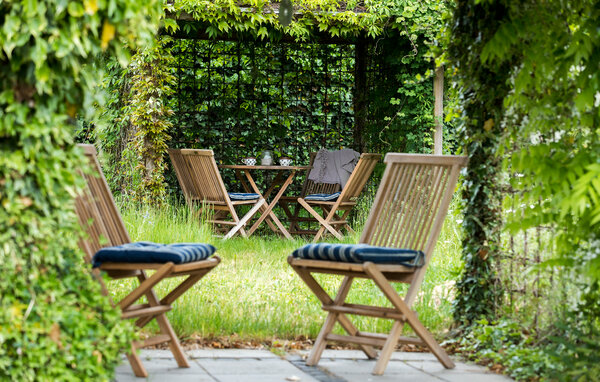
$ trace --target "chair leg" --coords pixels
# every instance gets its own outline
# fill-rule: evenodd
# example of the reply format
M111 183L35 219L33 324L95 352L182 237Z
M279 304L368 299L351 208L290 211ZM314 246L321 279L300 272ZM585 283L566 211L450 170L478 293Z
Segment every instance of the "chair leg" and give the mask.
M334 301L307 270L300 267L296 267L292 265L293 268L299 276L313 292L323 305L333 305ZM345 314L338 314L336 319L347 333L352 336L356 336L359 332L357 328L355 327ZM359 346L369 359L373 359L377 357L377 352L372 346L368 345L359 344ZM340 286L340 292L342 289Z
M319 361L326 346L327 342L326 338L328 334L332 331L336 322L338 318L338 314L330 312L327 316L320 331L308 357L306 361L306 366L312 366L316 365Z
M393 325L392 329L388 335L387 339L379 355L379 359L378 359L374 368L372 372L373 375L383 375L389 361L398 343L399 338L402 333L404 322L400 321L395 321Z
M199 273L192 274L186 278L183 282L176 287L168 294L160 300L160 305L170 305L180 296L199 281L203 277L215 267L211 267L206 269ZM140 328L145 326L152 320L157 316L150 316L140 317L136 322L136 326L140 327Z
M265 199L261 199L260 201L256 203L244 217L225 235L224 239L228 239L234 236L239 230L243 228L250 218L257 213L257 212L265 202Z
M329 224L330 219L331 220L332 216L335 212L333 211L329 213L326 219L322 219L324 218L304 200L302 198L298 198L298 202L312 215L318 220L321 226L317 234L313 240L313 242L319 240L326 228L330 232L337 238L341 240L343 237L336 229Z
M354 235L356 233L348 224L344 224L344 227L350 235Z
M169 337L169 347L177 363L180 368L189 368L190 366L182 349L179 340L165 314L163 313L156 317L161 333ZM151 306L159 306L160 303L155 293L152 289L149 289L146 294L148 302ZM144 272L138 277L141 283L146 277Z
M342 227L344 227L348 233L352 235L356 233L355 232L350 226L348 223L346 223L342 225ZM351 210L349 209L347 210L345 210L340 218L340 220L347 220L348 216L349 215ZM341 229L341 227L340 226L340 231Z
M137 352L136 348L132 343L131 348L131 353L126 355L133 371L135 376L139 378L148 378L148 373L141 361Z
M147 277L143 271L138 276L139 282L141 284L118 303L119 307L123 310L127 308L137 301L140 297L144 295L159 282L163 280L168 274L170 274L174 266L173 262L169 262L160 267L151 277Z
M370 275L372 279L375 283L396 309L404 315L406 321L413 329L417 336L421 338L444 367L450 369L456 366L444 350L435 340L430 332L424 327L415 314L397 293L389 281L377 268L373 263L368 262L364 264L365 272Z
M292 232L296 231L296 224L294 216L294 213L290 210L288 201L281 201L281 199L278 203L279 207L280 206L289 222L289 225L288 232L292 233Z
M298 220L301 208L300 210L300 205L296 202L294 205L293 217L291 220L292 222L290 226L290 229L294 229L298 231L302 231ZM310 225L308 225L308 228L310 228Z
M212 267L204 269L200 272L192 274L170 292L166 296L161 299L161 304L171 305L173 302L194 285L214 268L218 263L217 263Z
M339 313L330 312L327 317L317 338L309 356L306 362L308 366L316 365L320 359L323 352L326 346L327 339L327 335L332 331L335 324L338 320ZM346 276L343 280L333 303L333 305L340 305L344 303L352 283L353 279L352 277Z
M320 224L320 226L318 230L313 239L313 242L317 242L323 235L325 233L326 227L322 224Z
M323 212L327 215L321 228L318 232L313 241L314 242L318 241L321 237L325 230L326 229L331 233L340 241L343 237L341 231L341 227L338 231L334 226L330 224L331 221L338 218L336 211L330 208L328 209L323 208Z

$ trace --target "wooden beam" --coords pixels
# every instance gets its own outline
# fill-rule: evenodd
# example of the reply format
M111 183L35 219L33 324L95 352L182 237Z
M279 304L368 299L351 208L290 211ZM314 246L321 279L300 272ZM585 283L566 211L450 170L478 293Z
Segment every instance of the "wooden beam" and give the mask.
M171 341L171 338L167 335L159 335L152 337L142 341L135 341L134 344L136 348L140 348L152 346L160 344Z
M367 104L366 100L367 74L366 60L367 56L367 42L365 38L359 38L356 43L355 50L355 67L354 80L355 82L353 98L354 104L354 120L355 120L353 133L354 145L355 150L362 153L366 151L363 137L363 133L366 127L366 108Z
M434 118L435 122L434 145L434 154L438 155L442 155L443 129L443 104L444 70L443 66L438 66L435 70L433 89L434 95Z

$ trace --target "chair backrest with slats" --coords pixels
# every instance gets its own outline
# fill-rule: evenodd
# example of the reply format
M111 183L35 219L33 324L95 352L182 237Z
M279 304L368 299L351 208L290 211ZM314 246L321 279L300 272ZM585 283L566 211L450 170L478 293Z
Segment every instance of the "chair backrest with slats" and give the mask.
M220 204L224 204L229 203L229 198L214 157L213 150L187 149L169 149L169 154L175 169L180 185L188 203L195 201Z
M88 256L88 260L91 260L91 256L102 247L120 245L131 241L102 171L96 156L96 148L92 145L78 145L84 149L85 156L89 159L91 173L80 173L85 177L87 185L81 194L76 199L75 205L79 221L84 230L87 234L87 238L82 240L81 245Z
M424 252L428 261L437 240L455 189L460 170L467 162L467 158L459 156L441 156L421 154L408 154L388 153L385 158L386 168L360 242L380 246L420 250Z
M190 204L191 202L191 196L195 194L194 188L195 186L192 180L192 176L189 171L185 160L181 154L181 149L168 149L168 153L174 168L176 175L185 198L187 203Z
M331 194L337 192L341 190L341 185L334 183L317 183L309 179L309 175L312 170L317 153L318 152L310 152L310 158L309 165L311 168L306 171L305 181L301 190L300 197L304 197L311 194Z
M380 154L367 153L363 153L351 174L346 184L342 190L342 192L338 200L340 203L349 202L354 202L358 199L381 156Z

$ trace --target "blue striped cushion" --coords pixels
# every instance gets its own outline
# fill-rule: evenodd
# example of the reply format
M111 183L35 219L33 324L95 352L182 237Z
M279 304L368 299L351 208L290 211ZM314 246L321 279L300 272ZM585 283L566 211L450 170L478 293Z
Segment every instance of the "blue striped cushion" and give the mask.
M238 201L259 199L260 195L256 193L229 193L229 197L233 202L233 200Z
M304 198L305 200L320 201L335 201L340 196L341 192L335 192L337 193L329 194L314 194L308 195Z
M215 247L209 244L197 243L192 243L160 244L149 242L137 242L135 243L129 243L117 246L107 247L100 249L94 256L93 261L94 267L98 267L103 262L153 263L162 263L171 262L179 264L203 260L208 258L216 251Z
M356 263L370 262L384 264L396 264L411 267L421 267L424 263L424 252L416 250L373 246L365 244L338 244L318 243L316 244L309 244L295 250L291 255L295 258Z

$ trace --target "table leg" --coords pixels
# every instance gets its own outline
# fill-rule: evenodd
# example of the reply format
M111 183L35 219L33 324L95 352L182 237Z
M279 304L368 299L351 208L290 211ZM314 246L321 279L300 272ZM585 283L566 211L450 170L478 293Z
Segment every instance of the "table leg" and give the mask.
M262 195L251 175L249 170L244 170L244 173L247 179L250 186L254 192L262 196L266 201L266 197ZM272 216L269 216L271 220L267 220L267 223L273 232L279 232L278 226L283 225L279 221L275 221ZM268 206L262 205L259 211L263 217L264 213ZM240 176L240 180L244 186L245 189L248 185ZM252 192L248 187L247 192ZM275 224L271 221L272 219L275 223ZM249 236L252 234L250 233L247 235ZM261 219L261 221L265 219Z
M268 216L272 218L275 223L286 238L291 239L292 237L279 220L272 212L273 209L278 202L278 201L292 181L296 173L296 170L291 170L290 174L286 180L281 187L279 191L274 198L267 208L261 216L248 231L248 235L251 235L256 229Z
M271 185L267 190L264 195L264 198L267 199L270 195L276 186L282 184L283 171L279 171L275 178L271 184Z
M250 193L252 192L251 189L248 185L248 184L241 175L241 171L239 170L235 170L235 174L237 179L239 180L242 185L245 192Z

